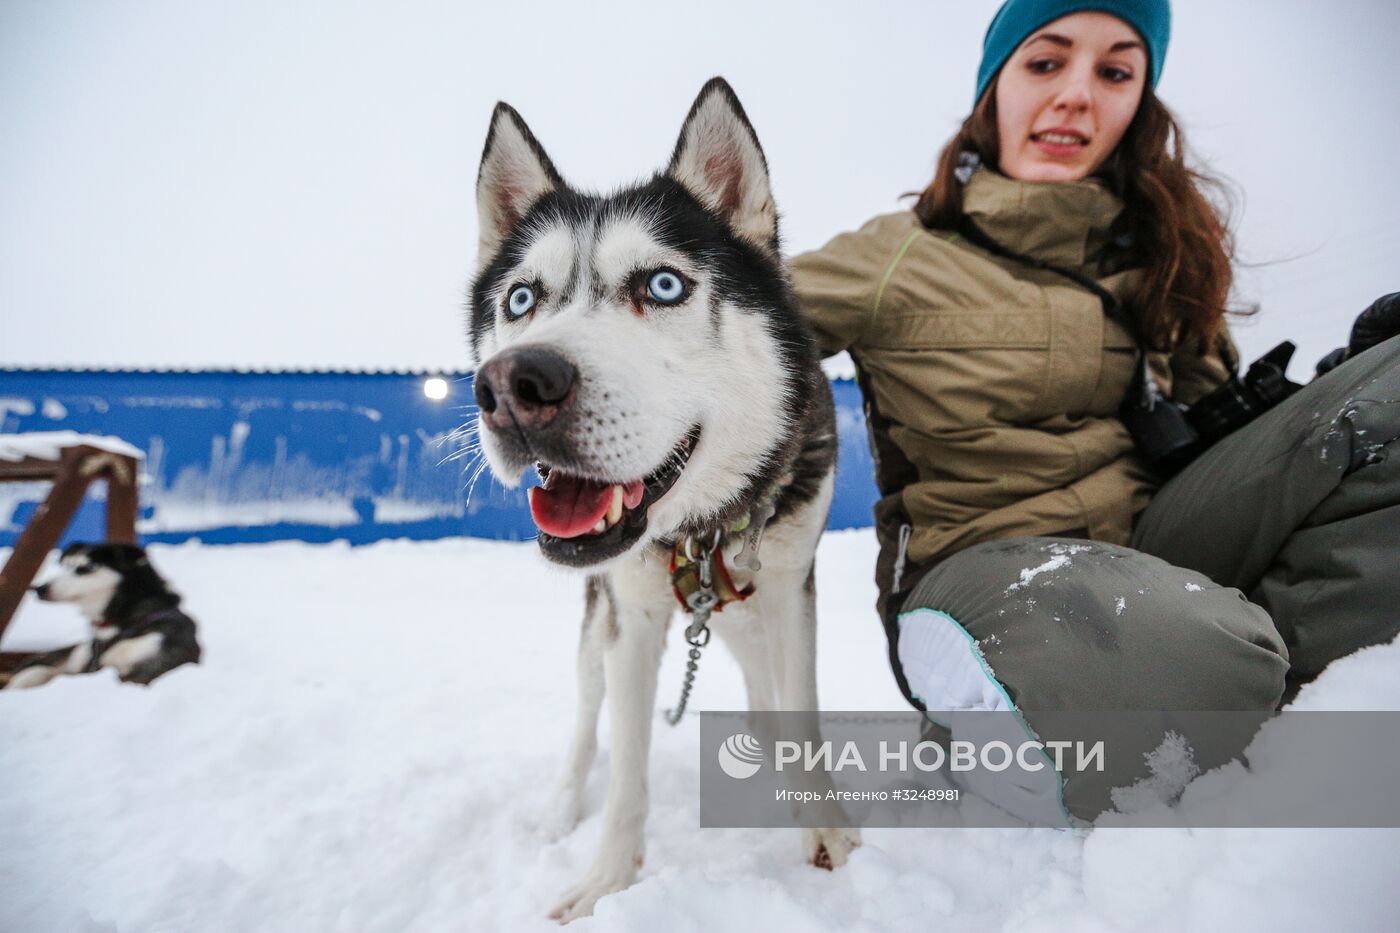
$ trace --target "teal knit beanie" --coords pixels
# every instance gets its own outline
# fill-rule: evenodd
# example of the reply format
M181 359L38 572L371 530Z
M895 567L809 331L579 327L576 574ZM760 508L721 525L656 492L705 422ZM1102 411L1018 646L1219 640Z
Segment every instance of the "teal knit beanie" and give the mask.
M1168 0L1007 0L999 10L989 26L984 42L983 56L978 73L974 107L1007 59L1031 33L1048 23L1072 13L1086 11L1104 12L1116 16L1135 28L1147 46L1152 87L1157 85L1168 46L1170 31L1170 9Z

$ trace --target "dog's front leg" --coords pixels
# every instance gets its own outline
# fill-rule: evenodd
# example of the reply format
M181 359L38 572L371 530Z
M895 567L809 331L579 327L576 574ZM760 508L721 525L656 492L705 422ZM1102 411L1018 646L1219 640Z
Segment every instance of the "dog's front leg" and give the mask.
M601 842L592 866L581 880L561 897L549 916L564 923L591 914L598 897L630 887L642 862L644 845L643 832L648 809L647 770L659 662L672 605L653 596L658 589L653 574L646 578L653 594L638 586L629 586L627 575L615 573L612 578L616 628L604 647L603 660L610 729L610 771Z
M0 689L26 689L41 686L62 673L62 668L42 665L33 665L21 669L9 676L3 683Z
M558 840L572 831L581 816L586 779L597 750L597 722L605 692L603 653L608 642L615 636L617 624L613 598L607 576L598 575L587 578L584 617L577 659L578 690L575 731L564 772L540 819L539 831L547 840Z
M91 656L91 644L85 642L36 655L28 659L28 665L0 680L0 689L25 689L40 686L65 673L74 674L82 672L88 664Z
M779 709L801 712L804 739L815 743L820 742L818 716L819 705L816 681L816 617L815 576L813 565L803 574L778 572L768 584L769 592L778 598L765 599L763 609L766 623L774 627L778 636L778 655L775 659L778 676ZM819 793L817 807L825 827L804 829L804 855L807 861L818 867L830 869L844 865L852 851L861 844L859 829L841 826L847 817L839 804L825 801L825 792L831 788L829 776L798 771L797 775L806 785L803 789Z

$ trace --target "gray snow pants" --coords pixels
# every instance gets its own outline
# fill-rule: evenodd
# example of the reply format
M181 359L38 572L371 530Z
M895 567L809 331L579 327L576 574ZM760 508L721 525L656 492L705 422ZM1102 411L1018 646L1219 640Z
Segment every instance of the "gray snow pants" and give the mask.
M1381 344L1314 381L1286 401L1210 449L1160 490L1137 524L1131 548L1069 538L1016 538L985 543L957 553L928 572L900 607L898 656L912 692L931 710L1010 708L1034 731L1038 712L1074 710L1273 710L1332 661L1361 648L1392 640L1400 630L1400 336ZM1088 819L1108 805L1108 789L1138 780L1140 757L1130 772L1105 774L1099 784L1064 793L1065 807ZM1229 758L1200 762L1203 771Z

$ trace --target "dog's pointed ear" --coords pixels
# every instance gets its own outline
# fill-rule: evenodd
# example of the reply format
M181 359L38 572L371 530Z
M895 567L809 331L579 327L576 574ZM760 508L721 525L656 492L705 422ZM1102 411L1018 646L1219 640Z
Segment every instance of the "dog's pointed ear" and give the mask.
M541 146L517 111L505 102L496 104L485 145L477 181L477 201L479 220L478 268L484 268L529 209L538 199L551 191L564 187L564 182Z
M778 251L778 218L771 192L766 161L755 133L735 93L724 79L716 77L705 84L686 118L668 168L668 174L708 207L722 215L735 233L757 246L776 255Z

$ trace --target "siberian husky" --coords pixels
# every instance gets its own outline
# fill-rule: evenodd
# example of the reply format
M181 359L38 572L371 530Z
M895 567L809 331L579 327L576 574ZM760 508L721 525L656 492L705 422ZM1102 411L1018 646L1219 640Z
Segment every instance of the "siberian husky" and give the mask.
M814 345L785 278L766 163L754 131L730 86L718 77L704 86L684 123L668 167L645 182L603 197L568 186L515 109L501 102L493 115L476 186L481 237L469 308L471 349L480 364L474 378L482 449L496 477L513 487L533 465L543 482L528 492L541 552L553 562L587 570L576 729L565 772L546 817L546 832L556 838L572 830L580 815L585 777L595 755L598 712L607 693L613 747L601 844L592 866L550 913L563 922L591 913L597 898L632 885L643 858L648 756L661 654L669 620L679 605L668 566L686 549L693 559L711 554L731 600L710 622L741 664L751 710L816 710L814 553L830 505L836 449L833 405ZM826 868L842 865L860 838L854 829L818 829L804 833L806 860Z
M61 674L93 673L104 667L114 668L122 681L146 685L168 671L185 663L198 663L200 653L194 621L179 608L181 598L155 570L143 548L126 543L76 544L69 545L61 554L59 574L33 590L41 601L74 603L91 621L91 640L33 656L8 676L4 689L17 689L41 685Z

